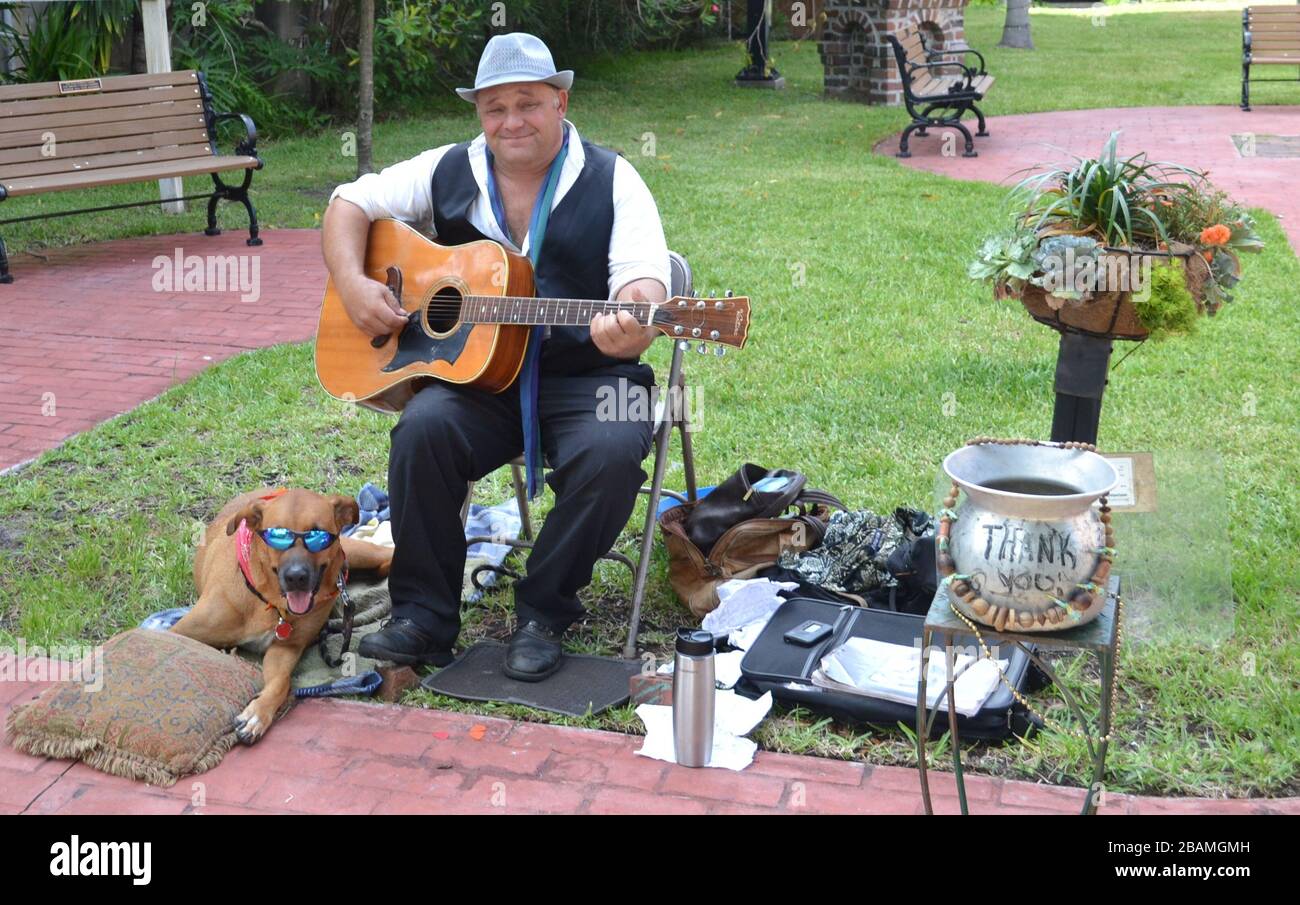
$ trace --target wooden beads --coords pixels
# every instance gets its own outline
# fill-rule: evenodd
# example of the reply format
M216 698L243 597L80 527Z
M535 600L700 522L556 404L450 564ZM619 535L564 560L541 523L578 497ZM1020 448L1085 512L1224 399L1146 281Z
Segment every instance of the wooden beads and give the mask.
M1108 582L1112 564L1109 559L1102 558L1095 569L1091 578L1092 583L1103 586Z
M1035 709L1020 691L1011 684L1003 670L998 666L999 680L1010 692L1016 701L1028 711L1039 718L1048 727L1085 740L1092 738L1085 728L1065 726ZM1115 676L1112 681L1109 714L1113 721L1116 712L1119 686L1118 653L1123 640L1123 619L1124 609L1122 596L1117 595L1115 612L1116 652ZM980 647L983 659L994 659L977 625L954 607L954 612L970 629L975 636ZM1058 621L1062 612L1058 606L1047 610L1047 621L1053 621L1054 614ZM1095 739L1099 743L1110 743L1114 730L1109 730Z
M994 608L997 612L994 618L994 627L1000 632L1005 630L1008 619L1013 611L1005 608Z
M1096 452L1098 448L1093 444L1076 441L1054 442L1020 438L1009 438L975 437L967 441L967 445L1015 445L1048 446L1064 449L1077 449Z

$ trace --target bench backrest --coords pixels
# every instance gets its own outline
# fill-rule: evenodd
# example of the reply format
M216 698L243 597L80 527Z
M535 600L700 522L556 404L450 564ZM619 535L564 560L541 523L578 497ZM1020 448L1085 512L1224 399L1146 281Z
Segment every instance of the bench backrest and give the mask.
M10 178L82 171L99 168L210 156L214 153L207 115L206 93L197 72L191 71L108 77L72 81L0 86L0 177Z
M897 37L888 35L905 91L917 96L926 96L943 93L947 90L945 83L934 78L929 70L912 71L910 67L929 62L919 29L911 26L902 30Z
M1250 31L1250 51L1255 55L1273 57L1294 57L1300 65L1300 4L1293 6L1274 6L1250 7L1243 10L1243 29Z

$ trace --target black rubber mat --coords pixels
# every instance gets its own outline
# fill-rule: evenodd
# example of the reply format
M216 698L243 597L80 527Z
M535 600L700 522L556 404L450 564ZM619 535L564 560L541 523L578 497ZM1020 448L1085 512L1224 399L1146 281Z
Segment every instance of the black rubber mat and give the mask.
M641 670L642 662L582 655L565 655L561 666L554 674L539 682L524 682L507 677L503 670L507 646L501 642L483 641L473 646L452 664L425 678L421 684L426 690L465 700L506 702L572 716L594 715L625 703L630 697L629 678Z

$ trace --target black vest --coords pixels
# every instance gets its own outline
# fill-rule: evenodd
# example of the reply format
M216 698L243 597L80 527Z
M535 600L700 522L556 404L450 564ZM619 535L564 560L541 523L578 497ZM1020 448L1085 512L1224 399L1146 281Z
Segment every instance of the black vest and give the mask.
M617 154L583 140L585 159L580 175L549 215L540 257L533 273L538 297L606 300L609 296L608 254L613 222L613 177ZM455 146L442 157L432 175L433 225L440 244L456 245L487 238L471 222L468 215L480 192L467 156L469 141ZM622 376L646 385L653 383L653 373L647 366L606 356L593 345L588 327L555 325L542 347L541 370L542 374L569 375L584 374Z

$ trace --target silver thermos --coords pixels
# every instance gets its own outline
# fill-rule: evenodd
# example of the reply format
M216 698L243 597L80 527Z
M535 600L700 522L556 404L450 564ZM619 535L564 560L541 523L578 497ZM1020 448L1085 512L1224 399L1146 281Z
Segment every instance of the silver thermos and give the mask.
M691 767L706 767L712 755L716 691L714 649L714 638L710 632L696 629L682 628L677 632L672 696L675 757L678 764Z

